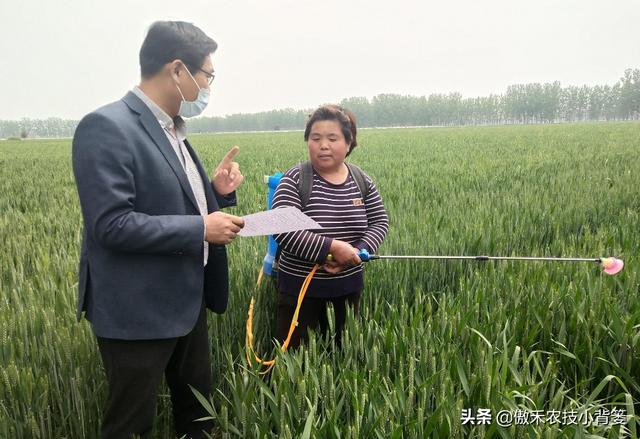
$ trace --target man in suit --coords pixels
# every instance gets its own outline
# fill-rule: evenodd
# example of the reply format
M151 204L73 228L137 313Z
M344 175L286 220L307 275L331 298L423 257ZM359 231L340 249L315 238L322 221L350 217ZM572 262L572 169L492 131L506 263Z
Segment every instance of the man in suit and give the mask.
M232 159L239 149L234 146L219 164L211 181L187 139L183 117L197 116L206 106L214 73L211 57L218 45L193 24L181 22L156 22L151 26L140 50L141 83L120 100L107 105L85 116L78 126L73 141L72 161L84 220L84 231L80 257L78 319L84 311L94 331L106 373L109 395L101 430L102 438L127 438L134 434L146 436L152 428L159 386L164 373L171 392L172 408L177 434L203 438L203 430L211 430L212 424L192 421L208 415L194 397L189 384L206 396L211 393L211 370L206 307L219 314L226 310L228 294L227 258L224 245L231 242L244 224L242 218L220 212L219 208L235 204L235 189L244 181L238 165Z

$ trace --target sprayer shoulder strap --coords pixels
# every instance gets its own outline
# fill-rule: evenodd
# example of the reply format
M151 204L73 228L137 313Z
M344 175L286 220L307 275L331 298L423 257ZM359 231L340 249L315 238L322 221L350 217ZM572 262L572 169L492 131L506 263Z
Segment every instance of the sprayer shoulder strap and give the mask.
M347 167L348 167L350 172L354 179L362 196L362 201L365 201L369 194L369 186L367 180L366 174L357 165L350 163L346 163Z
M299 164L300 172L299 185L298 189L300 197L302 210L304 209L308 203L311 194L313 183L313 168L310 161ZM364 201L367 197L369 193L369 186L367 182L366 174L357 166L350 163L346 163L351 175L354 179Z
M308 203L312 189L313 183L313 170L311 162L307 161L299 164L300 171L298 192L299 192L301 203L301 208L304 209Z

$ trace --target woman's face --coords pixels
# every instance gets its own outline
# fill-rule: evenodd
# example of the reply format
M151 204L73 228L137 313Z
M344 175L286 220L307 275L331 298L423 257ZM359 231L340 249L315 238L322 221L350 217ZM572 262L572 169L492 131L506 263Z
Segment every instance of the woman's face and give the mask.
M350 145L346 142L338 121L332 120L326 120L322 121L317 121L312 125L308 139L308 145L311 164L318 170L328 172L339 170L342 165L349 150Z

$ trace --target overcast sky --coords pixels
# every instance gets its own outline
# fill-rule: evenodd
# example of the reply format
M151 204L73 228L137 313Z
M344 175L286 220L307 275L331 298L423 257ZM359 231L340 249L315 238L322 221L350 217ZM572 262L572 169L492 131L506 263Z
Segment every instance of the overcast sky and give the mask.
M219 48L212 58L217 74L212 90L212 100L204 115L209 116L284 108L307 108L353 96L372 97L381 93L423 95L460 91L465 98L503 92L509 84L560 80L563 85L614 84L627 68L640 68L640 0L452 0L446 1L306 0L173 0L136 1L132 0L0 0L0 49L3 61L0 71L0 119L60 117L78 119L91 110L120 98L139 81L138 51L149 25L156 20L173 19L193 22L218 42Z

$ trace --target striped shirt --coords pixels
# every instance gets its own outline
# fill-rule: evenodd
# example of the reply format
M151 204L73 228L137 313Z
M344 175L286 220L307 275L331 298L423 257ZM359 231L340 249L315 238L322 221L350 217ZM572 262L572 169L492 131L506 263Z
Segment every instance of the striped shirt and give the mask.
M274 196L272 209L292 206L298 208L321 225L323 229L316 231L297 231L273 236L281 249L278 273L279 291L296 296L305 278L309 274L315 263L324 264L333 239L345 241L359 249L364 249L374 254L385 237L388 229L388 217L379 193L370 177L366 175L366 183L370 186L365 201L351 173L342 184L332 184L313 170L313 185L307 205L302 209L299 191L300 171L299 165L287 171L280 180ZM362 264L349 268L337 274L331 274L319 268L307 292L308 297L336 297L362 290L364 286Z

